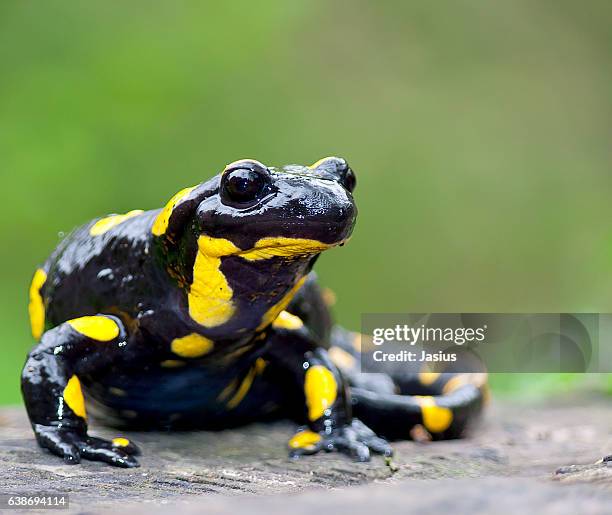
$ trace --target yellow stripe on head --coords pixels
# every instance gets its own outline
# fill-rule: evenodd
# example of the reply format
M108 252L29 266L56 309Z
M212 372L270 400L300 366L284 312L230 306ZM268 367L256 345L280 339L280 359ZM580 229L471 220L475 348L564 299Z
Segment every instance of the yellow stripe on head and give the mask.
M152 233L156 236L161 236L166 233L172 213L175 208L196 186L186 188L180 191L173 196L162 210L155 220L155 221L152 227Z
M324 366L319 365L315 365L308 368L306 372L305 379L304 388L308 410L308 418L312 421L316 420L323 416L325 411L332 406L337 397L338 384L332 372Z
M106 342L111 341L118 337L120 332L119 327L116 322L111 319L104 316L84 316L67 322L73 329L82 335L97 341Z
M326 161L335 157L332 156L329 156L322 158L317 161L308 167L308 168L313 170L317 168Z
M234 255L240 253L241 251L237 246L228 239L211 237L206 235L201 235L198 240L198 249L200 253L208 257L217 258Z
M38 340L42 335L44 329L45 319L45 311L44 302L40 292L47 279L47 273L42 269L38 269L35 273L29 291L29 304L28 308L31 326L31 329L33 337Z
M274 257L288 257L288 258L313 255L321 252L337 245L335 244L330 244L311 239L278 237L267 237L259 239L253 248L249 250L240 252L240 256L249 261L255 261L273 258Z
M242 250L228 239L211 237L207 235L201 235L198 240L198 253L194 264L193 279L188 296L189 310L191 318L203 327L216 327L225 323L233 316L235 309L233 302L233 291L221 269L221 257L238 256L248 261L256 261L278 257L296 258L314 255L336 245L323 243L317 240L279 237L269 237L258 240L252 249ZM302 278L282 299L265 314L258 329L259 330L272 323L286 307L306 278Z
M70 409L78 416L86 420L86 411L84 398L82 392L80 381L76 375L72 375L63 391L63 399Z
M194 264L193 279L188 296L189 312L192 319L199 324L206 327L214 327L224 324L233 316L235 309L232 301L233 291L221 269L221 257L234 254L241 250L228 240L202 235L198 240L199 250Z
M127 220L143 213L143 210L133 210L123 215L112 215L102 219L97 222L90 228L89 232L91 236L96 236L104 234L105 232Z

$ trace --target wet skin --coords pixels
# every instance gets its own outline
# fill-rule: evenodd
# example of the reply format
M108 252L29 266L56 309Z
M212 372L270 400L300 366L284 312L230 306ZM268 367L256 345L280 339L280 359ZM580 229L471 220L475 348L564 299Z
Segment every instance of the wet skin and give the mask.
M87 435L88 412L117 427L146 429L221 428L282 416L292 417L304 425L288 442L291 456L337 450L365 462L372 452L391 455L390 445L351 413L388 437L408 437L409 428L422 423L436 436L458 435L481 406L480 386L460 384L445 398L423 402L404 394L403 387L423 386L423 379L365 377L353 371L358 354L351 342L354 336L337 328L332 335L331 315L311 269L320 252L347 242L358 214L352 194L356 176L343 159L331 157L307 166L267 167L254 160L238 160L210 180L177 193L162 210L115 215L90 222L67 236L35 275L30 291L30 316L34 335L39 342L29 355L22 373L22 393L38 444L72 464L86 458L125 467L136 466L137 445L123 437L108 441ZM425 385L424 394L438 395L451 377L441 377ZM344 374L339 371L338 360L346 369ZM390 391L387 379L395 385Z

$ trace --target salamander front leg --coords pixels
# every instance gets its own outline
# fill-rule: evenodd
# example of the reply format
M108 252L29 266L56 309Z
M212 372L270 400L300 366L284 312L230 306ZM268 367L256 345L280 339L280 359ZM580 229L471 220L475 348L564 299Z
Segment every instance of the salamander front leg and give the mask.
M120 467L137 467L138 463L133 456L139 454L139 450L135 444L124 438L116 438L111 441L89 436L87 432L87 421L85 405L79 374L92 372L88 363L95 363L97 367L108 365L125 345L126 335L122 323L114 317L99 315L71 320L45 333L40 342L30 353L22 372L22 392L29 418L37 440L40 446L63 458L66 463L77 464L83 459L102 461Z
M330 359L326 350L315 345L306 328L293 319L295 323L290 327L276 327L269 336L269 353L267 357L271 362L289 373L293 378L299 390L298 399L304 403L304 418L305 424L289 441L290 456L295 457L326 451L338 451L348 455L358 461L369 461L371 452L388 456L392 456L392 449L384 439L380 438L362 422L352 418L349 392L344 378Z

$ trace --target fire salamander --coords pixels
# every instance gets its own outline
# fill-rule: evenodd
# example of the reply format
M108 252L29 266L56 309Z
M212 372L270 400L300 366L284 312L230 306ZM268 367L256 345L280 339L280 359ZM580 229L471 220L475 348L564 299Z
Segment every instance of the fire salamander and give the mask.
M122 436L109 441L87 434L88 412L116 427L138 429L226 428L255 421L289 416L303 425L287 443L291 457L335 450L367 462L372 452L390 457L392 450L386 439L409 438L415 426L434 438L459 436L481 408L483 387L469 375L431 374L358 374L359 339L352 333L333 326L326 299L311 270L321 251L346 243L358 214L352 193L357 179L345 160L329 156L310 166L268 167L251 158L233 162L214 178L176 193L162 210L137 210L92 221L69 234L34 275L30 290L29 312L33 334L38 343L29 354L22 373L22 395L38 444L74 465L84 459L101 461L122 467L137 467L138 445Z

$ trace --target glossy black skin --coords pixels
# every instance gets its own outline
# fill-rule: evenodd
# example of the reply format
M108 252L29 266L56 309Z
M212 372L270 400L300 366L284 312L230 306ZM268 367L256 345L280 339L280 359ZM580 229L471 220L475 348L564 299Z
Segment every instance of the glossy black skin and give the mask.
M352 402L347 380L326 353L332 341L354 355L347 333L337 332L332 339L332 320L311 269L318 256L314 253L247 261L236 255L222 257L220 269L232 289L236 312L225 324L206 328L190 318L187 298L201 234L226 239L244 251L252 248L259 239L271 237L304 238L332 245L342 245L351 234L357 213L352 193L355 183L354 173L342 158L327 158L315 168L291 165L280 169L266 168L256 161L242 161L193 189L172 211L166 231L158 237L151 230L160 210L146 212L127 220L96 237L89 233L96 220L78 229L65 238L43 266L48 278L40 291L45 305L45 332L28 357L22 373L22 392L38 444L74 464L86 458L124 467L137 466L137 448L132 442L125 448L87 435L87 421L74 413L62 396L70 376L78 376L88 402L88 412L118 427L147 429L219 428L282 416L291 416L323 437L316 445L291 450L293 456L337 449L359 460L368 460L371 452L391 455L389 444L352 416L353 409L384 435L406 437L407 427L422 420L414 402L408 407L397 406L398 395L387 396L386 385L346 371L355 391ZM305 369L320 364L332 373L339 388L334 404L318 420L308 420L304 390ZM111 342L97 342L75 331L66 321L90 315L108 316L119 325L120 335ZM286 309L303 320L303 328L261 327L262 316L290 291L303 276L308 278ZM199 358L178 358L171 350L171 341L194 332L214 341L214 351ZM238 385L264 361L265 369L258 369L247 395L231 409L222 393L234 380ZM479 411L481 397L460 400L470 414ZM179 368L165 368L162 362L180 359L185 365ZM231 190L230 177L239 185L247 183L247 192ZM447 436L460 432L465 424L459 419ZM252 181L241 181L242 176L256 178L255 193L248 191Z

